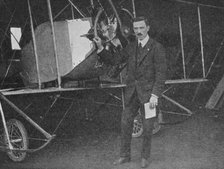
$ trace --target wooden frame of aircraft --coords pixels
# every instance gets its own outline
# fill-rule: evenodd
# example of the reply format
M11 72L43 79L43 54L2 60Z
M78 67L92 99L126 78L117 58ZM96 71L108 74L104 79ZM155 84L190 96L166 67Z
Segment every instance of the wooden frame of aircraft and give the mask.
M58 55L58 44L56 37L57 37L56 33L54 20L52 15L51 6L50 0L46 0L47 2L48 10L50 21L50 31L52 34L52 43L53 57L55 57L54 81L56 85L49 88L42 88L43 80L42 81L40 58L38 55L38 45L36 40L36 36L33 24L32 10L31 9L30 0L27 0L28 7L30 19L30 25L32 36L32 48L33 52L32 55L34 59L36 79L35 80L36 88L14 89L2 89L0 92L0 111L2 119L4 130L4 139L6 143L5 146L1 147L0 148L7 152L13 161L22 161L25 157L26 152L34 152L43 148L56 136L48 133L13 103L6 96L13 95L31 94L40 93L49 93L53 92L76 91L86 90L105 89L117 88L122 89L126 85L121 82L113 84L100 85L95 87L77 86L73 87L65 88L61 86L62 82L62 76L60 68L60 58ZM21 122L14 120L7 122L6 121L4 113L2 106L1 101L4 101L8 104L21 116L31 124L41 133L46 137L45 143L39 147L34 149L29 149L27 142L27 134ZM182 25L181 16L179 16L179 28L181 43L181 48L183 68L183 78L174 80L167 80L166 83L168 85L183 83L199 83L207 81L206 76L204 65L204 61L203 42L201 20L200 7L199 3L197 7L199 25L201 52L202 78L189 79L186 74L185 65L186 65L185 61L183 41ZM169 101L180 108L188 113L182 115L190 116L193 114L190 110L171 98L165 95L166 90L163 94L163 98ZM113 0L108 0L108 4L109 3L118 21L118 24L122 27L122 22L116 9L112 1ZM11 137L13 126L19 129L22 134L15 139ZM135 1L131 0L133 13L126 9L122 9L130 15L136 17ZM73 8L71 10L76 9L81 16L86 17L71 0L68 0L69 4L71 4ZM92 27L94 27L92 34L96 36L97 32L97 21ZM22 147L17 147L13 146L18 142L22 142ZM80 79L82 80L86 78L78 77L77 79L72 76L75 80ZM91 6L94 6L94 1L92 0L90 2ZM80 68L77 68L76 72L79 71L84 71ZM94 54L94 64L97 59ZM99 11L100 11L98 7L98 14L100 15ZM83 65L83 62L79 63ZM60 10L59 14L62 12ZM87 75L87 80L89 77ZM85 35L87 36L91 34Z

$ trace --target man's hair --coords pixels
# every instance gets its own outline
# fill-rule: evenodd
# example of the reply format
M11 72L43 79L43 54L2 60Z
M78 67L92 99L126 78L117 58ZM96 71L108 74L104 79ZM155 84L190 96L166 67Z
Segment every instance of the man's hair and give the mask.
M133 19L133 23L136 22L141 21L145 21L146 25L149 26L149 22L147 18L143 16L138 16L140 17L137 17Z

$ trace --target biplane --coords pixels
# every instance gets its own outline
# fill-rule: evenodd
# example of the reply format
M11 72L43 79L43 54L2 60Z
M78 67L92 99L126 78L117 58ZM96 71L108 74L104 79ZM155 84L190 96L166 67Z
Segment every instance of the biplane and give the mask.
M133 39L132 24L132 20L136 15L136 8L134 0L126 0L114 3L112 0L102 1L96 0L90 0L87 5L83 4L87 9L85 13L72 0L67 0L64 7L58 13L53 15L51 1L47 0L43 3L49 15L49 20L38 25L33 13L32 1L28 0L26 2L29 17L25 21L25 25L20 34L24 39L20 40L14 32L9 29L14 15L11 11L11 18L4 31L5 35L13 37L13 38L21 48L21 52L17 50L12 52L12 58L8 59L9 64L1 66L0 73L1 77L0 108L3 129L1 138L3 143L0 148L1 150L6 151L11 160L18 162L24 160L26 153L34 152L43 148L50 143L56 134L51 134L46 131L11 101L8 96L43 93L56 93L69 91L73 92L86 90L111 89L121 89L121 99L109 93L110 95L120 100L124 109L123 98L123 89L126 85L122 83L125 72L125 65L122 69L116 68L101 62L97 56L95 47L92 39L97 36L104 38L105 44L109 43L116 38L119 40L123 47ZM182 68L183 75L175 79L170 79L166 81L166 85L189 83L199 83L207 81L204 65L203 45L201 27L200 6L198 6L199 29L201 44L201 59L202 75L199 77L189 78L186 72L186 66L184 52L181 17L178 18L180 36ZM29 139L27 131L21 121L14 118L7 120L1 102L5 102L45 137L43 144L37 148L29 148ZM163 93L162 97L188 113L182 115L191 116L193 113L189 109L164 94L171 88L169 88ZM133 137L139 137L143 130L141 124L141 119L136 117L133 130ZM17 86L10 87L10 84L3 85L9 78L16 79L19 77L20 82ZM71 7L70 11L71 17L56 20L69 7ZM158 120L155 124L155 128L154 133L158 132L160 125ZM111 72L116 74L118 78L111 77ZM6 8L8 3L1 1ZM17 53L21 53L19 57L15 57ZM2 45L5 40L3 35L2 40ZM5 48L1 46L1 52ZM104 31L102 26L106 26ZM105 32L108 36L104 36ZM28 26L28 19L30 24Z

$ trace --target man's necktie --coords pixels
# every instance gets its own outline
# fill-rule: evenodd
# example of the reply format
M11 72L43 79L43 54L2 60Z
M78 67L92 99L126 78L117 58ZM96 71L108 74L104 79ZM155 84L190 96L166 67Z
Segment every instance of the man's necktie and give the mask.
M140 42L138 45L138 52L139 56L141 56L143 49L142 44Z
M142 44L140 42L138 45L139 50L140 49L142 49Z
M140 42L138 45L138 49L139 55L141 55L143 50L142 44Z
M137 50L135 57L135 64L137 68L138 61L141 55L142 49L142 44L140 43L138 43Z

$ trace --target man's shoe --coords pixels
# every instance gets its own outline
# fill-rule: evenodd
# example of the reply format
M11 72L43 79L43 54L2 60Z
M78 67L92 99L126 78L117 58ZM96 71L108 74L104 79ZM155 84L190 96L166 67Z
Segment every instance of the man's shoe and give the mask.
M131 158L129 157L121 157L112 164L117 165L119 165L125 163L130 162Z
M148 160L144 158L142 158L141 161L141 168L146 168L149 164L148 165Z

